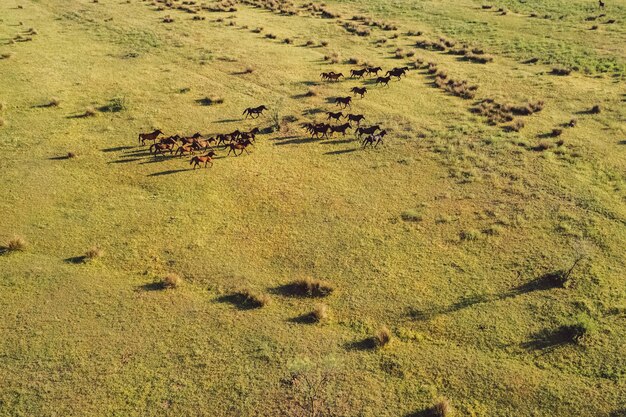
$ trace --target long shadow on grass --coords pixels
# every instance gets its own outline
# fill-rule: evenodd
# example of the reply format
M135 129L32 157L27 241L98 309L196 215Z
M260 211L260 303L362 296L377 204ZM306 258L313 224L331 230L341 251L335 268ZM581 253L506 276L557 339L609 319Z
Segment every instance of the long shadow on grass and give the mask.
M117 164L135 162L140 161L143 159L141 158L129 158L125 159L120 159L108 162L110 163Z
M49 157L48 160L65 160L70 159L70 156L68 155L63 155L59 156Z
M354 139L338 139L334 140L327 140L319 143L324 144L346 144L354 142Z
M353 148L355 149L350 149L333 151L325 152L324 155L338 155L350 153L354 152L358 150L358 148Z
M291 323L300 324L315 324L317 321L312 313L305 313L305 314L295 317L288 319L287 321Z
M64 262L72 264L81 264L86 263L87 259L87 256L83 255L79 256L77 256L64 259Z
M553 350L563 345L573 344L571 330L566 326L562 326L556 329L544 329L532 335L531 340L520 345L525 349L530 350Z
M190 171L194 171L193 170L192 168L187 168L183 169L180 169L168 170L160 172L149 174L146 176L150 177L154 177L168 175L184 172Z
M217 298L216 301L220 303L230 304L240 310L251 310L259 308L258 306L245 299L242 295L238 294L230 294L228 295L224 295Z
M316 138L301 138L295 137L297 138L285 140L278 142L274 143L275 146L287 145L302 144L316 142Z
M560 271L557 271L544 274L526 283L520 285L500 294L492 295L485 295L481 294L464 297L452 304L446 307L429 309L423 309L409 308L408 316L414 320L425 321L440 315L454 313L477 305L490 303L516 297L523 294L538 291L545 291L557 288L562 287L558 280Z
M344 346L346 350L350 350L365 351L374 349L376 347L376 343L375 339L371 337L368 337L361 340L350 342L345 344Z
M242 121L245 120L240 118L238 119L224 119L213 122L215 123L226 123Z
M101 149L102 152L116 152L131 149L136 148L133 146L120 146L116 147L108 148Z
M163 285L163 283L156 281L155 282L147 283L136 288L137 291L160 291L165 289Z

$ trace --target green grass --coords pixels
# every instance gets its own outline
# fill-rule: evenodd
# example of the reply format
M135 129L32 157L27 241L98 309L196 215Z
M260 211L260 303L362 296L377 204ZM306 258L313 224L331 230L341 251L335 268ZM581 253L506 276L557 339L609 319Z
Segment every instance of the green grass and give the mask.
M324 379L326 403L346 415L401 416L422 412L444 397L458 416L603 416L626 408L626 291L624 284L626 233L625 133L623 24L601 25L601 31L586 31L593 1L493 2L510 10L505 17L481 10L479 1L374 1L328 2L327 9L343 14L342 22L359 13L400 26L397 32L371 27L371 36L350 35L335 19L283 15L237 3L237 12L201 12L202 21L183 11L159 11L147 1L9 0L0 3L0 54L14 53L0 63L0 152L0 213L0 304L4 316L0 332L0 416L158 416L165 415L270 416L292 406L290 396L307 394L285 384L297 367L299 378ZM451 78L478 85L476 100L464 100L435 87L425 70L414 70L388 88L369 86L365 99L354 99L352 111L390 130L383 147L363 150L353 136L311 141L298 126L303 121L324 120L328 97L344 95L361 80L319 83L322 70L349 73L351 56L388 69L422 58L437 63ZM259 135L250 155L228 158L220 148L213 168L192 170L187 159L154 157L136 143L138 133L161 129L167 134L215 133L257 127L274 131ZM509 133L469 110L485 97L515 106L544 99L545 109L524 118L523 130ZM425 39L447 38L485 48L495 61L479 65L447 53L417 49L407 30L423 30ZM320 298L298 296L283 289L304 277L329 283L334 291L322 301L333 317L317 326L302 318L318 311ZM576 258L582 258L566 288L546 284L546 274L569 269ZM562 343L560 329L572 325L586 330L579 343ZM381 349L363 348L385 325L393 341ZM252 308L231 298L241 288L263 301L263 308ZM242 120L243 108L265 104L271 109L258 120ZM626 21L624 1L611 2L606 17ZM580 70L562 78L548 74L554 65L578 66ZM164 291L159 284L170 273L184 284ZM3 248L16 235L28 243L20 252ZM32 26L32 41L5 43ZM80 262L87 248L98 248L97 262ZM394 59L395 49L416 50L415 57ZM533 55L541 59L534 66L520 63ZM544 136L556 128L564 130L558 139ZM334 53L341 57L335 65L322 59ZM529 18L531 12L554 15L549 19ZM579 121L574 129L561 126L573 118ZM378 47L375 40L401 34ZM598 103L600 114L586 112ZM92 107L95 117L81 117ZM169 13L174 23L160 22Z

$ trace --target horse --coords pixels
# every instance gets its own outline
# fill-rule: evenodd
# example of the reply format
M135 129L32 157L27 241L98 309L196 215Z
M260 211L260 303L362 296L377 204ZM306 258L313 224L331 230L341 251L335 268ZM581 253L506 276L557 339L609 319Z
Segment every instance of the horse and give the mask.
M348 114L346 117L348 118L348 122L356 122L358 126L359 125L361 121L366 117L363 115Z
M382 71L382 68L380 67L368 67L366 68L368 75L378 75L378 72Z
M348 96L346 97L337 97L334 102L335 102L335 104L341 108L344 108L351 107L351 103L352 97Z
M170 155L171 154L173 153L173 144L168 144L156 143L150 146L150 153L154 153L155 158L158 154L165 156L165 155L164 151L169 150Z
M260 128L256 127L251 130L247 132L240 132L239 134L239 138L242 139L250 139L253 143L255 140L256 134L258 134Z
M338 81L339 79L339 78L343 77L345 78L343 74L342 73L338 73L330 72L332 73L328 73L326 79L333 81Z
M343 118L343 114L340 110L340 112L327 112L327 120L333 119L339 121L342 116Z
M229 156L232 151L236 157L237 156L241 155L244 151L249 154L249 152L246 147L252 144L250 140L249 139L245 139L245 140L238 142L232 142L226 145L226 148L229 148L228 154ZM237 154L237 150L241 150L240 151L239 155Z
M350 72L350 77L353 78L362 78L367 71L367 68L362 68L364 69L352 70Z
M330 79L330 75L331 76L334 74L336 74L332 71L328 72L322 72L320 75L321 79L324 80Z
M332 136L334 132L335 133L340 133L345 137L347 129L351 129L351 127L349 123L345 123L345 124L334 126L330 126L330 136Z
M355 95L360 95L362 99L367 92L367 88L365 87L353 87L350 91Z
M322 138L326 137L329 129L330 129L330 125L325 123L316 124L310 123L305 123L301 126L306 129L312 137L319 138L320 133L322 136Z
M200 156L194 156L190 161L190 165L194 165L193 169L199 168L201 163L204 163L204 167L206 168L208 163L210 163L212 168L213 164L213 159L216 155L217 154L213 151L209 151L206 155Z
M139 141L142 145L145 145L146 140L155 142L159 135L163 134L164 133L160 130L156 130L150 133L140 133L138 137Z
M388 76L384 77L377 77L376 82L377 86L379 84L382 84L388 87L388 84L391 79L391 76Z
M401 75L406 75L407 70L408 72L408 67L396 67L389 71L384 75L389 76L393 76L398 78L399 79L403 76Z
M387 134L387 130L382 130L377 134L371 134L367 136L363 139L362 144L363 148L367 147L367 145L369 145L375 149L378 145L383 143L383 137Z
M179 155L180 153L180 158L186 154L194 154L195 147L191 144L185 144L181 146L175 151L174 155Z
M356 129L356 136L359 137L364 134L370 135L375 133L377 130L381 130L379 125L372 125L374 126L364 127L360 127Z
M252 107L245 109L243 113L246 117L245 118L247 119L249 115L253 119L260 116L264 110L267 110L267 107L264 105L262 105L257 107L252 108Z

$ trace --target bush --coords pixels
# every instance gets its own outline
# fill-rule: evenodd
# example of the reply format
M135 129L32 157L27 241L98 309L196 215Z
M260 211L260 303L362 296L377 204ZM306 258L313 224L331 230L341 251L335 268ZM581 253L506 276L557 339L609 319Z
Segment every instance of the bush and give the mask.
M478 240L480 236L480 232L478 230L474 229L467 229L469 230L462 231L460 235L462 241L473 241Z
M17 236L15 236L6 243L5 250L11 252L21 251L25 251L27 246L26 240L21 237Z
M392 338L392 334L390 330L386 327L381 327L376 333L373 338L375 346L378 348L382 348L390 343Z
M71 152L71 151L67 153L67 157L68 159L72 159L77 157L77 154L75 152Z
M181 286L183 281L181 277L177 274L173 273L168 273L161 281L161 285L163 289L173 289L178 287Z
M96 109L93 107L87 107L84 113L83 112L83 117L92 117L96 115L97 113Z
M52 97L48 103L47 106L50 107L57 107L60 105L60 101L58 98L54 97Z
M311 88L310 87L305 95L308 97L318 96L318 92L315 89Z
M409 222L419 222L423 220L423 218L421 214L416 211L412 210L406 210L408 211L404 211L401 215L402 220Z
M592 109L590 111L591 114L597 114L601 113L601 107L598 105L594 105Z
M597 331L597 324L589 315L583 314L576 318L573 322L562 325L561 330L570 343L582 343L584 340Z
M553 75L564 76L570 75L572 71L572 69L563 67L554 67L551 72Z
M323 47L327 47L329 44L329 42L327 41L321 41L320 43Z
M434 405L429 408L425 414L429 417L448 417L452 414L452 409L450 404L448 400L444 398L438 400Z
M329 315L329 310L327 306L323 304L318 304L315 308L310 314L311 318L316 322L322 322L328 319Z
M95 246L87 250L84 256L85 260L93 260L102 257L104 253L103 250ZM68 156L69 158L69 153Z
M260 308L265 306L269 304L270 300L269 295L265 294L258 293L246 288L237 291L233 294L239 301L239 303L243 305L247 305L253 308Z
M10 52L6 53L0 54L0 59L7 59L11 58L16 55L15 54L14 52Z
M291 288L294 293L305 296L316 297L325 297L331 294L334 290L333 286L330 283L316 279L307 277L302 279L297 280L291 284Z

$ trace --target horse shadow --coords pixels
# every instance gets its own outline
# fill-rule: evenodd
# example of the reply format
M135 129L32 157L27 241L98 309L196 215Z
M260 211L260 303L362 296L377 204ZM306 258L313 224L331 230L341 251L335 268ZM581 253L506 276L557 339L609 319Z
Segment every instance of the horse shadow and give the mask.
M354 152L358 150L358 148L355 148L351 149L341 150L325 152L324 155L340 155Z
M140 161L143 159L139 158L128 158L124 159L120 159L108 162L108 163L115 164L129 163L134 162Z
M101 149L102 152L116 152L126 150L135 148L132 146L117 146L119 147L114 147Z
M617 143L620 145L626 145L626 140L622 140Z
M136 288L137 291L160 291L165 289L164 284L158 281L154 281L154 282L144 284Z
M183 172L192 171L194 170L191 168L187 168L183 169L177 169L169 170L153 173L146 175L149 177L155 177L179 173Z
M236 122L244 120L245 119L240 118L238 119L224 119L213 122L216 123L227 123Z
M353 139L339 139L335 140L327 140L319 143L324 144L345 144L352 143L353 141Z
M49 157L48 160L65 160L70 159L70 156L68 155L60 155L62 156L57 156Z
M305 138L295 137L297 138L286 140L279 142L273 144L276 146L291 145L298 144L302 144L315 142L317 140L314 138L309 138L303 137Z
M552 350L564 345L572 344L572 340L571 331L566 326L562 326L556 329L544 329L533 334L530 340L521 344L521 347L527 350Z

